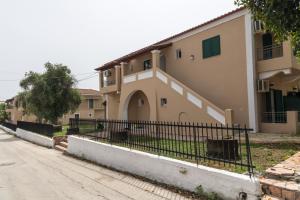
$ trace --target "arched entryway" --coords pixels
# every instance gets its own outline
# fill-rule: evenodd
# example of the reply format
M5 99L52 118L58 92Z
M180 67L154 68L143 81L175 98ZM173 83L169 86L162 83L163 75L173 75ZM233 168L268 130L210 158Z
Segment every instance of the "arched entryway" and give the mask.
M125 106L125 109L127 109L126 116L128 120L146 120L144 121L150 120L150 105L147 96L141 91L139 90L130 95L127 108Z

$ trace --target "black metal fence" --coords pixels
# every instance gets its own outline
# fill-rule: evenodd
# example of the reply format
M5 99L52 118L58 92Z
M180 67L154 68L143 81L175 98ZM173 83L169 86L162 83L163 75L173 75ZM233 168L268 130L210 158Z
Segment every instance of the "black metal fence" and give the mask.
M57 126L49 124L44 124L31 122L19 121L17 123L17 127L21 129L29 131L42 135L49 137L53 137L54 133L62 130L62 128L61 126Z
M116 145L123 146L130 148L183 160L190 161L205 165L230 167L234 169L240 168L246 171L251 175L254 167L252 163L249 138L249 133L251 130L246 127L234 126L226 126L215 124L184 123L180 122L164 122L142 121L105 120L70 119L70 130L74 133L82 137L86 137L92 140L105 142Z
M5 122L0 123L5 127L14 131L16 131L17 127L17 124L15 124L11 122L7 122L9 121Z

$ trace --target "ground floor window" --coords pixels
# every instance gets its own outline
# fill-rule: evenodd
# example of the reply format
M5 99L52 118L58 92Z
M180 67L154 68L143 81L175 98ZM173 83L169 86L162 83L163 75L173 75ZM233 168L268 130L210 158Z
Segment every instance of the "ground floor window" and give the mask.
M286 112L289 111L299 111L300 113L300 92L289 92L285 95L283 95L283 91L281 90L271 89L271 90L263 95L263 122L272 123L284 123L287 121L287 117Z

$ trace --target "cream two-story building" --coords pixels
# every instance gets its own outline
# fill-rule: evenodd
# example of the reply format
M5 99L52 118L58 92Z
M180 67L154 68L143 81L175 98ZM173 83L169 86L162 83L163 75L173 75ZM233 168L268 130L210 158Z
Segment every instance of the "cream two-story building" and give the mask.
M68 124L70 118L94 119L103 119L105 116L105 110L104 108L102 96L101 96L99 91L91 89L77 89L81 97L81 101L82 101L78 108L75 112L66 114L61 118L59 120L60 123L64 125ZM7 107L6 111L8 114L9 120L13 122L13 123L17 123L17 121L23 121L36 122L37 120L36 116L34 115L25 113L24 110L21 105L18 105L17 98L16 97L6 100L6 102Z
M190 29L175 35L102 65L98 68L100 80L100 91L104 96L106 103L106 118L111 119L137 120L180 121L226 124L241 124L253 128L255 132L273 132L296 133L298 125L298 111L300 111L300 95L299 91L300 65L296 60L290 42L276 43L272 34L267 32L259 21L254 21L250 12L244 8L240 8Z

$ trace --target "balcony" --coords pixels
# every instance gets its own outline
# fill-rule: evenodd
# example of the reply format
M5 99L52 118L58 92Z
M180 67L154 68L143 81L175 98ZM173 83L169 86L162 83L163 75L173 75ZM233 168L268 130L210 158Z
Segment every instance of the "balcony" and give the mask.
M120 91L120 68L113 68L115 69L111 69L108 71L100 72L99 77L100 75L100 92L102 95L104 94L116 92Z
M152 69L149 69L145 70L135 73L124 76L123 80L123 84L126 84L137 81L137 80L141 80L145 79L152 78L154 73Z
M280 45L273 45L262 48L257 49L257 59L258 61L267 60L275 58L282 57L283 55L283 47L280 43Z
M117 84L111 84L109 85L105 85L100 89L100 93L103 94L112 93L113 92L117 92L118 91L118 87Z
M288 74L292 73L292 69L300 69L300 65L295 61L295 57L293 53L292 47L290 41L286 41L281 44L278 44L265 47L261 48L258 48L256 52L257 70L261 79L267 78L276 74L279 72L283 72L284 74Z
M116 81L114 80L107 80L103 82L103 86L106 87L108 87L116 84Z

